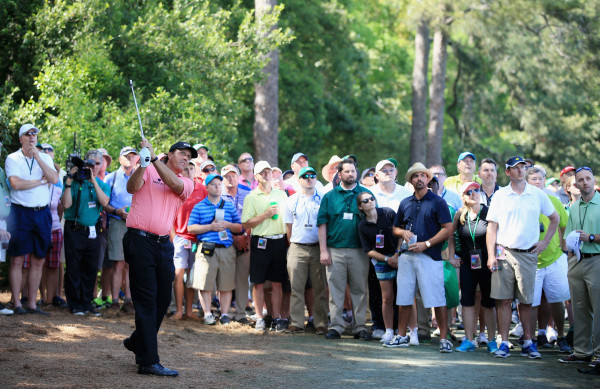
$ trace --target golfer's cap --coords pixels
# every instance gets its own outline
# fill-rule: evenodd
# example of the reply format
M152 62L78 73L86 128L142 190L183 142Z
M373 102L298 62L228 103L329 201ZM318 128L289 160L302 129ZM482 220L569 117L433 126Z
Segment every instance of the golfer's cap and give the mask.
M560 177L562 177L564 174L575 170L575 167L570 165L562 169L560 173Z
M306 174L309 173L314 173L316 176L317 172L311 167L303 167L299 172L299 177L301 177Z
M39 129L32 124L30 124L29 123L21 126L19 132L19 137L23 136L26 133L30 130L32 129L36 131L35 132L37 135L40 131Z
M49 150L53 151L53 147L49 144L48 143L44 143L41 145L43 150L51 149Z
M520 163L526 164L524 163L526 163L523 157L519 156L513 156L506 161L505 165L506 169L513 167Z
M191 154L191 158L197 158L198 155L196 149L194 149L189 143L182 141L176 142L178 143L173 144L169 150L169 152L173 152L178 149L185 149L189 150Z
M395 166L392 161L388 160L390 159L385 159L380 161L379 161L376 166L375 171L378 172L382 169L383 169L384 166L389 165Z
M466 192L471 189L479 189L480 187L479 183L475 182L465 182L461 187L459 192L462 196Z
M213 179L217 178L223 181L223 177L220 175L216 174L212 173L214 174L210 174L205 178L204 183L206 185L208 185Z
M291 164L292 164L297 161L300 157L305 157L308 162L308 157L304 154L299 152L299 153L294 154L291 160Z
M204 148L208 153L209 149L206 145L204 145L199 143L197 144L196 144L192 147L196 150L199 150L200 148Z
M255 175L260 174L263 170L268 169L272 169L271 165L266 161L263 160L256 163L254 167L254 173Z
M465 151L460 154L458 158L457 163L461 161L465 158L469 156L475 161L476 161L476 158L473 153L469 152L470 151Z
M203 170L205 167L210 166L214 166L216 169L216 164L211 160L204 160L200 165L200 170Z
M581 257L580 249L583 244L583 243L580 239L580 233L576 231L573 231L567 235L566 240L567 251L572 252L576 255L578 261Z
M126 155L130 153L134 153L134 154L138 155L138 152L133 148L129 146L127 146L122 148L119 155L122 156Z
M230 164L225 166L221 169L221 176L225 176L226 174L230 172L234 172L235 174L240 175L240 173L238 169L234 166Z

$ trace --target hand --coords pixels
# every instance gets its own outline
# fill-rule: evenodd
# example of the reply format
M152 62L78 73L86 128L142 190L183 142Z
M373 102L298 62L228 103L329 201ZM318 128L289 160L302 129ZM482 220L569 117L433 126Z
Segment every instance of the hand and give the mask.
M35 146L37 145L32 145L30 144L28 148L29 148L29 151L34 159L39 159L39 149Z
M276 214L278 213L278 205L271 205L264 214L268 217L272 217Z
M129 213L126 210L127 207L123 207L115 210L115 214L120 217L124 220L126 220L128 216Z
M388 258L388 265L392 267L397 269L398 267L398 262L399 254L397 253L396 252L393 256Z
M272 187L279 190L283 190L283 188L280 181L276 179L275 179L271 181L271 183Z
M89 168L90 173L90 177L88 181L93 184L96 182L93 168Z
M409 242L411 238L414 234L409 230L404 230L402 236L407 244Z
M583 230L576 230L576 232L579 232L580 236L580 240L585 242L589 242L589 238L590 234L585 233Z
M543 252L547 247L549 243L543 240L534 244L529 252L537 254Z
M494 257L496 256L488 256L487 266L492 273L498 270L498 260Z
M9 241L11 237L11 235L8 231L1 229L0 230L0 240L3 241Z
M240 235L234 235L233 238L233 242L237 250L242 251L247 251L249 247L249 243L247 237L248 236Z
M155 154L153 150L153 147L149 141L145 138L141 141L140 145L140 149L146 147L150 151L151 159L154 159L156 155Z
M224 230L228 227L226 227L226 222L224 221L213 221L211 224L212 228L211 226L212 231L214 231L219 232Z
M332 263L331 255L330 254L328 250L322 250L320 254L320 261L322 265L326 266L330 266Z
M455 268L460 268L461 263L462 261L460 259L452 258L450 259L449 260L450 264Z
M416 242L418 243L411 244L409 247L409 251L416 252L414 253L419 253L424 251L428 248L427 247L425 242Z

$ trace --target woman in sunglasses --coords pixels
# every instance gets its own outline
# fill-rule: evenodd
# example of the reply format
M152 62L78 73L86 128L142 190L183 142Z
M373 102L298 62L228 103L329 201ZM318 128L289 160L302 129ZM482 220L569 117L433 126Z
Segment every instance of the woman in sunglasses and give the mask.
M391 341L394 336L393 324L394 282L396 278L399 252L399 241L393 234L393 225L396 214L391 208L377 208L375 198L371 192L363 192L357 195L357 206L363 217L358 226L362 247L374 264L377 277L380 283L382 294L382 312L386 331L380 342L385 343Z
M488 206L480 204L480 185L475 182L468 182L462 185L460 191L463 207L456 212L453 224L454 231L458 232L461 249L459 253L461 259L460 276L461 301L466 338L456 350L460 352L474 351L476 347L473 341L475 329L475 295L478 284L481 292L481 307L484 311L485 320L488 331L489 342L487 346L488 352L493 353L498 349L495 339L496 333L495 300L490 297L491 283L491 273L487 266L488 251L486 246L487 220ZM455 250L454 239L449 239L450 256L454 258Z

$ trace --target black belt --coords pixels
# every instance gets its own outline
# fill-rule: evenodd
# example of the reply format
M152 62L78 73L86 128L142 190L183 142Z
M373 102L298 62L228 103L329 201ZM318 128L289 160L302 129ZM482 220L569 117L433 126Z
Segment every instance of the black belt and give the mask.
M600 255L600 253L580 253L580 257L583 258L589 258L593 257L598 256Z
M214 243L216 249L217 248L224 248L229 247L223 244L215 243ZM203 240L202 242L204 242Z
M26 207L19 204L14 203L10 203L12 204L12 206L20 207L22 208L31 210L36 211L44 210L44 209L48 208L48 205L44 206L34 207Z
M318 241L317 243L305 243L291 242L298 245L307 246L315 246L319 245Z
M509 250L521 253L531 253L532 248L526 249L506 248Z
M67 227L73 231L84 231L89 232L89 226L85 226L75 222L76 221L69 220L65 220L65 227Z
M129 232L143 236L148 238L159 243L165 243L169 241L170 237L169 235L159 235L142 230L136 228L128 227L128 232Z

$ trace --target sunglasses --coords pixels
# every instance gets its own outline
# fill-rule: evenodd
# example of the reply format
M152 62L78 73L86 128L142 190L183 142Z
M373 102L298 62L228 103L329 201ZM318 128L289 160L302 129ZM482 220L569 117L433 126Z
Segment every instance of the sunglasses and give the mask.
M44 148L43 151L48 152L53 152L53 148Z
M375 175L375 173L371 172L368 173L364 176L367 177L374 177Z
M207 173L211 172L216 171L216 168L214 167L206 167L208 168L204 168L202 171L205 173Z
M28 132L22 135L25 136L31 136L29 137L37 136L38 133L36 132Z
M314 174L306 174L301 177L301 178L306 179L315 179L316 177L316 175Z
M253 158L247 158L240 160L238 163L252 162L253 160Z
M480 189L476 189L478 188L474 189L471 189L465 192L465 193L467 196L471 196L474 193L479 193L480 191Z
M361 200L362 205L363 204L366 204L372 201L375 201L376 200L375 197L371 197Z
M576 173L578 173L583 170L586 170L592 173L593 173L592 169L590 167L584 166L582 167L580 167L576 169Z

